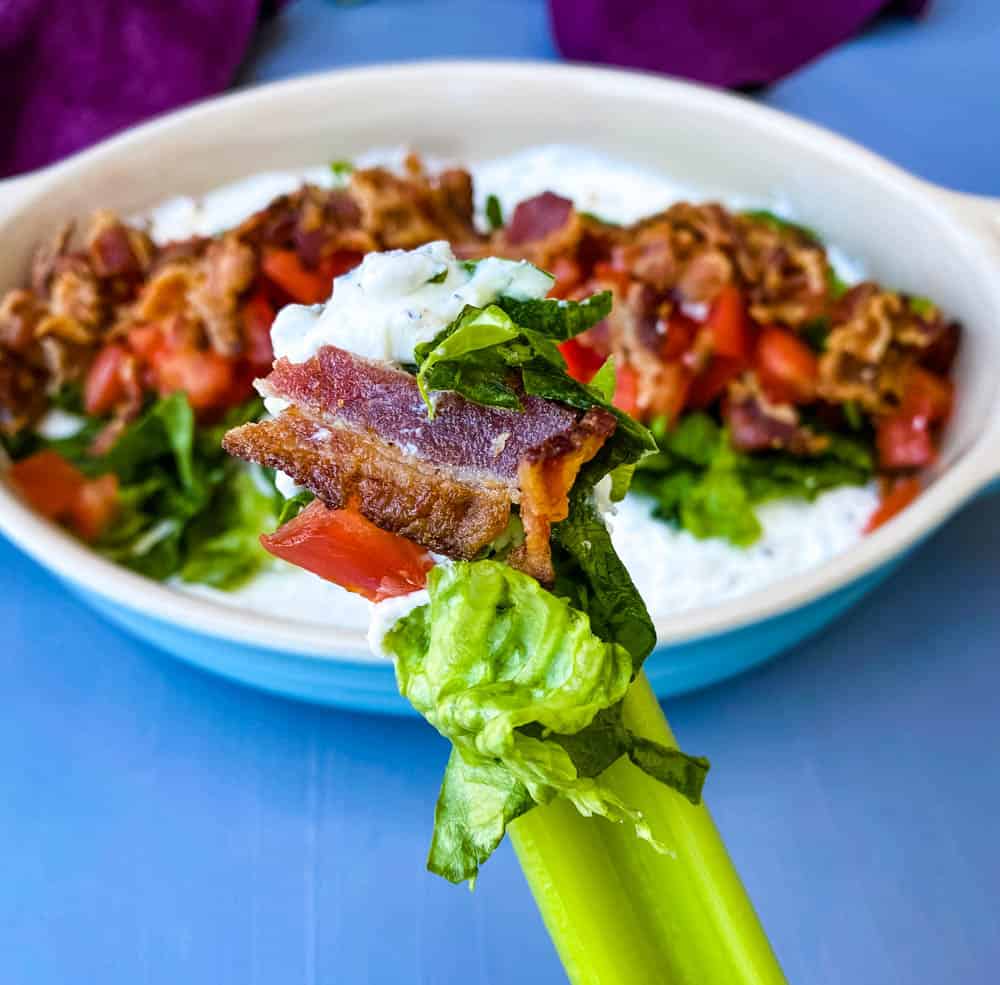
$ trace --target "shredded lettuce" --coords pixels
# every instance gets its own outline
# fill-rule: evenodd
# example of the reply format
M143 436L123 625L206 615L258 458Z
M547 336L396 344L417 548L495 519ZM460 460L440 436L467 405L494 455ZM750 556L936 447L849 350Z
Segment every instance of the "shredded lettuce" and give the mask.
M814 456L798 456L779 451L750 455L739 453L731 445L727 431L706 413L689 413L671 430L661 421L653 425L660 452L640 462L632 484L635 490L655 500L655 515L684 529L701 538L720 537L741 548L757 542L762 530L754 508L765 501L784 498L813 500L823 492L844 485L863 485L872 479L874 465L870 436L863 431L850 436L829 434L825 452Z
M504 219L501 205L497 195L491 194L487 196L485 204L485 213L488 224L491 231L498 230L504 226Z
M395 656L399 691L454 746L438 802L428 868L452 881L471 880L501 840L509 822L533 807L561 796L583 813L632 824L640 837L659 847L645 820L602 783L599 774L624 754L650 775L697 802L708 763L631 734L622 723L621 702L641 662L624 642L603 638L598 623L644 652L653 644L613 619L606 595L589 616L568 599L545 590L530 577L497 561L485 560L436 567L428 578L429 603L399 620L387 634L383 645ZM573 591L574 603L588 596L598 580L621 574L604 557ZM649 619L636 594L631 620Z

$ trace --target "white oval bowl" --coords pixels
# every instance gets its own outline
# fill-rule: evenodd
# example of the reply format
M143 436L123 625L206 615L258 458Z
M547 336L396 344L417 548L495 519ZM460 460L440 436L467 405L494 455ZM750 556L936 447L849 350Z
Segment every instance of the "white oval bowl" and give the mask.
M571 65L491 62L426 62L325 73L240 92L152 121L37 174L0 184L0 290L24 281L32 247L68 217L85 215L98 205L132 215L176 194L197 195L256 171L305 168L333 158L349 158L376 146L409 144L430 155L475 161L549 143L578 145L662 174L713 198L787 202L796 215L846 252L863 260L874 278L935 299L967 329L957 369L958 404L933 481L917 502L873 535L815 569L739 598L658 621L659 648L646 667L661 696L701 686L760 662L823 624L861 595L911 546L1000 474L1000 203L952 193L927 184L842 138L734 95L659 77ZM0 483L0 531L118 622L185 659L252 684L304 698L380 710L400 711L388 666L371 658L362 632L249 612L179 592L115 566L33 513Z

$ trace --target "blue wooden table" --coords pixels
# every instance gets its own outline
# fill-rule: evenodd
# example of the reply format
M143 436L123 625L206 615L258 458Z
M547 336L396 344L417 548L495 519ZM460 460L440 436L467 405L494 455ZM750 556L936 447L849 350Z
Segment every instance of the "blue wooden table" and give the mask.
M474 896L427 876L421 869L446 748L420 723L337 713L269 698L189 670L108 627L43 572L0 540L0 982L4 985L357 985L553 985L564 979L508 847L487 866ZM756 674L670 704L668 715L687 748L711 755L710 805L792 982L813 985L991 985L1000 976L1000 496L979 499L921 547L897 575L831 631ZM940 0L926 25L886 22L768 92L764 100L847 133L926 177L967 190L1000 195L1000 6L989 0ZM248 82L353 62L436 55L555 56L541 0L380 0L348 6L301 0L263 38L244 72Z

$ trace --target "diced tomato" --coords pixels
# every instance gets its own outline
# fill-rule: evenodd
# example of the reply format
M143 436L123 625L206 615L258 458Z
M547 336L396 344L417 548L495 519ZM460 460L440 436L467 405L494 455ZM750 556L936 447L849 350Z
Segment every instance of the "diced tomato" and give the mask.
M663 364L660 368L658 383L648 407L644 409L643 417L662 416L670 423L676 420L687 402L694 375L680 360Z
M747 312L743 296L735 285L730 284L724 287L712 304L704 326L711 336L714 344L714 351L717 355L747 363L751 359L754 349L754 327Z
M593 273L594 279L600 289L612 289L620 296L624 296L632 282L632 278L626 270L607 262L603 261L595 264Z
M265 370L270 368L273 360L273 353L270 332L276 313L274 308L263 290L258 290L245 303L242 310L242 319L244 342L244 357L251 366Z
M706 370L694 379L687 396L687 406L693 409L705 409L724 393L730 382L740 376L746 365L740 360L719 356L715 356Z
M937 423L943 421L949 417L953 406L954 392L953 384L947 379L918 366L913 366L908 371L905 379L901 409L902 413L910 416L926 418L929 423Z
M80 488L74 501L70 504L67 514L67 518L71 527L83 540L92 543L98 539L112 520L117 510L118 502L118 480L114 474L107 474L86 482Z
M294 301L304 304L314 304L325 300L330 296L331 290L332 278L320 272L306 269L295 250L270 248L264 251L261 263L263 273L272 281L282 288Z
M695 341L700 327L696 322L679 312L673 312L665 324L661 323L663 334L658 354L662 360L667 361L679 359L690 350Z
M605 362L605 358L595 349L582 343L576 338L571 338L558 346L567 364L567 371L573 378L588 384L592 378Z
M616 385L613 400L614 406L625 413L635 416L639 409L638 400L638 372L627 363L616 367Z
M66 515L86 480L82 473L55 451L42 450L14 463L7 473L10 482L33 509L49 519L56 519Z
M554 262L551 271L555 278L555 282L549 292L549 297L566 298L568 294L582 283L583 273L579 263L570 257L560 256Z
M113 343L107 345L100 351L89 369L84 386L84 408L89 415L102 415L108 413L126 396L127 388L125 373L126 365L130 357L126 347Z
M202 351L190 348L168 350L159 355L153 365L158 392L162 395L178 391L185 392L192 407L197 411L224 406L228 394L232 393L235 363L212 350Z
M364 256L361 252L341 250L322 258L317 267L317 272L328 285L327 292L320 300L326 300L332 289L332 283L335 278L355 268L363 260Z
M261 536L261 543L272 554L373 601L408 594L425 586L427 574L434 562L425 550L406 538L380 529L354 509L331 510L317 500L273 534Z
M162 326L157 323L151 323L134 327L128 332L127 339L128 345L132 352L147 362L151 362L166 349L166 340Z
M876 443L880 464L883 468L892 470L922 468L932 463L937 457L928 417L900 412L882 418L878 423L876 430Z
M789 331L775 326L769 326L762 329L759 336L754 357L754 365L762 386L771 398L779 402L807 403L815 398L819 371L817 358L809 346Z
M920 482L915 478L906 478L895 481L883 494L881 502L870 518L865 528L865 533L871 533L901 512L916 499L921 491Z

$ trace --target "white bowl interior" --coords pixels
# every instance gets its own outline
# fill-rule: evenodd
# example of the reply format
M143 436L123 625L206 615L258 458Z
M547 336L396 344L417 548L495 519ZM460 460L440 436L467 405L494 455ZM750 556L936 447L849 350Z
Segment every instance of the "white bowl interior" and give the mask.
M997 375L981 368L1000 365L1000 278L978 239L931 189L881 160L829 134L734 97L683 84L621 73L559 66L434 63L315 76L241 94L156 121L51 170L15 193L0 189L0 288L23 279L32 246L70 216L85 216L97 205L132 214L175 194L197 194L256 171L305 167L387 145L408 144L429 154L474 161L543 143L578 144L667 175L712 197L787 203L798 217L867 266L872 276L906 291L932 297L967 328L957 373L959 401L940 466L952 472L988 427L997 405ZM764 599L748 600L690 614L672 621L671 635L693 636L754 615ZM838 569L841 582L889 555L919 534L919 519L893 537L870 538L856 564ZM957 482L931 511L940 519L970 491ZM829 578L799 578L799 592L833 587ZM772 610L781 586L767 591ZM244 618L227 612L219 625ZM17 507L5 496L0 513ZM360 642L351 633L350 650Z

